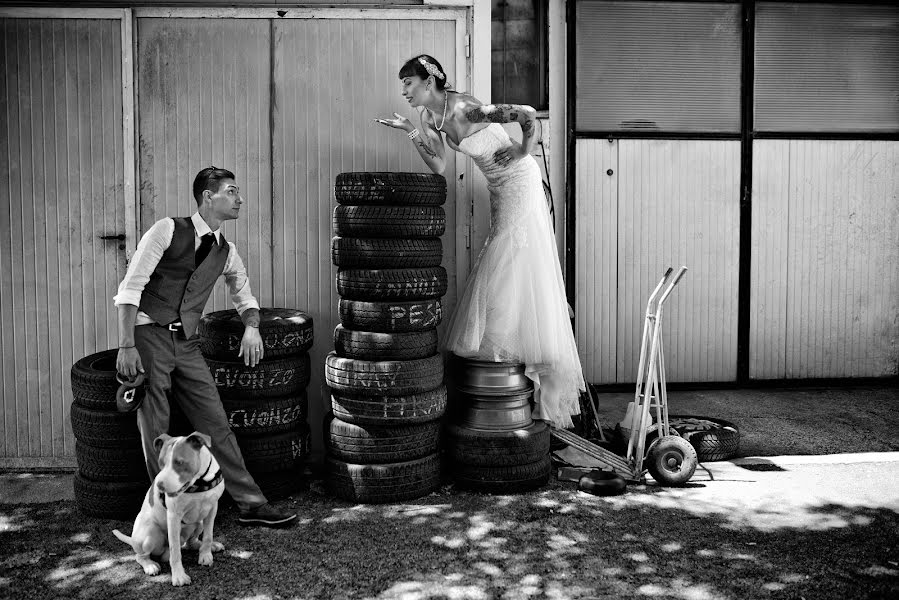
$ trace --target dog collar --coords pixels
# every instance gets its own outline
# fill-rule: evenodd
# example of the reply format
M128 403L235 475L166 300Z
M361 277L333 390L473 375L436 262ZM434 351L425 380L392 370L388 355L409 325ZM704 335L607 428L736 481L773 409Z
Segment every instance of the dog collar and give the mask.
M212 479L207 481L208 480L199 479L184 492L186 493L197 493L207 491L214 488L222 482L224 478L222 471L218 470Z

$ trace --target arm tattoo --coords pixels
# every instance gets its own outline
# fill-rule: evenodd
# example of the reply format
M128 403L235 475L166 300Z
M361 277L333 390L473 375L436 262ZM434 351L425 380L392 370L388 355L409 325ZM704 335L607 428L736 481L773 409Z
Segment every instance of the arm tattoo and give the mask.
M465 113L466 118L473 123L479 123L485 121L486 117L481 107L477 107L472 109Z
M436 157L437 155L435 151L431 149L429 145L424 142L423 140L419 140L418 144L426 155L432 158Z
M523 133L527 135L531 133L533 131L534 127L534 121L528 120L527 120L521 125Z

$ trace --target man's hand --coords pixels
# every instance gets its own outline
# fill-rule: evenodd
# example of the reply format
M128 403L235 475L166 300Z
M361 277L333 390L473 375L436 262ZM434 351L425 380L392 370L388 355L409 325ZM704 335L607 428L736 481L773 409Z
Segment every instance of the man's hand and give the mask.
M130 380L135 378L140 373L145 373L143 368L140 356L136 348L131 347L129 348L120 348L117 355L116 366L118 373L126 377Z
M246 366L255 367L262 359L264 355L264 348L260 332L257 327L247 326L244 331L238 356L244 358L244 362Z

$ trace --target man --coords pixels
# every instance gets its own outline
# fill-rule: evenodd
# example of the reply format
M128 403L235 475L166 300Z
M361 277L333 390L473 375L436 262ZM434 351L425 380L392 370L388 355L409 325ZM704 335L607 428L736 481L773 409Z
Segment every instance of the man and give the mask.
M118 309L119 331L118 372L129 378L145 373L145 394L137 415L148 473L152 482L159 471L154 443L156 437L168 431L170 390L195 429L212 437L212 451L222 470L227 490L240 509L239 522L248 525L285 526L296 520L296 514L280 513L269 504L247 469L223 408L212 376L201 354L197 329L203 309L219 276L224 275L233 302L245 326L238 356L242 356L246 365L253 367L263 358L263 345L259 329L259 305L252 294L244 265L233 243L227 243L220 230L222 222L238 218L243 202L233 172L209 166L198 173L193 184L193 194L199 209L189 218L165 218L155 223L141 239L114 301Z

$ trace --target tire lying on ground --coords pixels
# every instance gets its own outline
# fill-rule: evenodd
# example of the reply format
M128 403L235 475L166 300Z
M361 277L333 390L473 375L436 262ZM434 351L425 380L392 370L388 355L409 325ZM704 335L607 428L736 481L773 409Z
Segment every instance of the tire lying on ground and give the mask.
M327 491L336 497L353 502L382 503L401 501L422 497L439 488L440 482L440 467L437 453L413 461L383 464L358 464L348 463L332 457L325 457L325 483Z
M296 429L299 424L305 422L308 414L308 395L305 389L295 395L273 398L248 399L244 397L222 398L222 404L227 416L232 431L239 435L268 435Z
M446 200L446 180L443 176L431 173L375 172L348 172L338 174L335 183L335 198L340 205L443 205Z
M422 393L392 396L371 396L335 391L331 392L331 404L334 415L344 422L365 425L401 425L426 422L439 420L445 414L447 403L447 388L443 384L436 388Z
M330 421L326 441L330 456L351 463L373 464L405 462L422 458L437 452L440 423L436 421L419 424L380 426L351 424L335 418Z
M439 266L442 260L442 244L440 238L411 239L342 237L332 237L332 262L337 266L347 268L418 268Z
M384 333L346 329L341 325L337 325L334 334L334 343L336 354L341 357L368 360L410 360L429 357L436 354L438 338L436 329L422 331L395 333Z
M669 415L670 426L693 446L700 462L722 461L736 456L739 450L740 440L740 434L736 425L726 420L714 418L688 415Z
M524 464L492 467L457 464L452 465L453 477L457 486L461 489L498 494L510 494L534 490L547 484L551 471L551 458L547 455L537 461Z
M92 481L86 478L80 473L76 472L73 479L74 497L77 506L82 513L94 517L127 520L134 519L141 507L148 485L145 481L118 482L98 481Z
M446 218L444 208L440 206L419 205L399 206L365 206L337 205L333 215L333 227L335 235L350 237L413 238L438 237L444 234L446 226Z
M535 463L550 454L550 430L544 422L540 421L527 427L513 430L477 430L451 423L446 425L446 441L447 455L453 463L475 466L498 467Z
M111 349L95 353L82 358L74 363L70 373L72 390L74 402L80 406L93 409L116 410L116 393L120 384L116 378L116 367L117 349Z
M272 360L264 359L254 367L245 366L243 359L226 361L208 358L206 360L221 397L250 399L283 396L296 396L307 386L310 378L311 367L309 355L305 352L300 355Z
M416 301L402 301L368 302L341 298L339 302L339 312L341 323L346 329L388 333L392 333L427 330L438 326L442 320L442 306L439 298Z
M327 357L325 374L328 385L334 390L372 396L415 394L435 389L443 383L443 363L440 354L426 358L403 361L370 361L339 357L332 351Z
M339 295L346 299L379 301L400 300L408 301L440 298L447 293L447 271L441 266L421 268L367 269L339 269L337 276L337 290Z
M313 345L313 320L311 316L298 310L283 308L261 308L259 332L263 342L265 359L294 355L307 351ZM245 326L236 310L223 310L206 314L201 319L198 331L201 341L201 352L208 358L236 361Z

